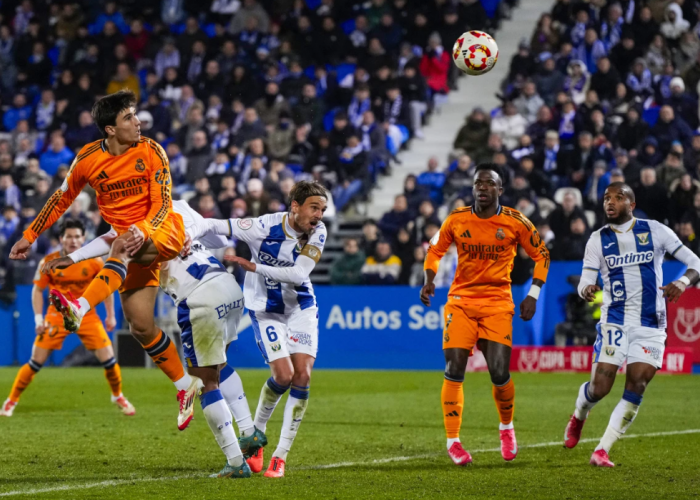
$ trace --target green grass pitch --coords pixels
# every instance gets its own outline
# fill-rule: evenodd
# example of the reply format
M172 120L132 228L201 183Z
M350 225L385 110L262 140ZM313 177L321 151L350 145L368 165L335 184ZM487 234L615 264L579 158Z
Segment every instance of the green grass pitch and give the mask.
M579 387L587 376L568 374L513 374L516 385L515 431L522 450L515 462L505 463L498 452L497 416L486 374L468 374L465 386L465 416L461 441L473 452L474 464L463 468L454 466L446 455L439 395L443 375L437 372L316 371L312 377L310 405L289 458L286 478L277 481L258 476L248 480L221 480L208 478L225 463L197 405L195 419L187 431L177 431L175 393L170 383L158 370L124 369L124 392L137 408L136 417L123 417L109 401L109 391L100 368L62 369L50 368L40 371L11 418L0 418L0 498L65 499L161 498L166 499L250 499L515 498L589 499L594 498L697 498L700 493L700 376L659 376L649 387L639 414L629 433L636 436L618 441L610 457L619 465L614 469L596 469L587 464L596 442L584 442L572 451L559 445ZM584 438L600 438L623 389L620 379L610 396L596 407L584 429ZM253 411L261 386L269 374L261 370L240 371ZM266 464L277 442L283 413L280 405L269 424ZM17 369L5 368L0 369L0 396L4 399ZM658 432L693 431L684 434L650 435Z

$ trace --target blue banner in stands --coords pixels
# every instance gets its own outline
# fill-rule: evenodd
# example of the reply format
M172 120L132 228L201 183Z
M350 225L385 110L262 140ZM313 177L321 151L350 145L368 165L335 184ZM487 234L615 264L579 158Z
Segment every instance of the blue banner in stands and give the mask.
M429 309L419 302L419 289L403 286L381 287L366 287L317 286L316 290L319 312L320 339L316 367L339 369L442 369L444 365L441 349L443 320L441 308L446 301L447 289L438 290ZM515 345L547 345L553 343L555 326L565 319L565 305L568 294L575 293L574 287L566 281L570 275L580 275L581 262L552 262L549 277L538 302L537 313L532 321L525 323L519 317L519 305L529 289L529 284L512 287L516 310L513 326L513 339ZM29 358L34 337L34 324L31 306L31 287L18 287L18 298L14 306L0 305L0 346L0 365L26 362ZM231 345L229 352L229 363L235 367L265 367L256 345L249 318L245 315L240 326L239 340ZM668 283L681 275L685 266L675 260L664 263L664 283ZM53 354L52 363L57 364L80 343L76 335L67 338L62 351ZM121 318L120 301L116 301L117 315ZM101 306L98 311L103 318L105 312Z

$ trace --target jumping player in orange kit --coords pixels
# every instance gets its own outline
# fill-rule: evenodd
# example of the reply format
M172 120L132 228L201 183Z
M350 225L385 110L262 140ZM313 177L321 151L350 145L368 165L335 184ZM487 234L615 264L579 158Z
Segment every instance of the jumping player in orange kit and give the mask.
M33 223L24 233L24 237L13 246L10 255L11 259L25 259L32 243L66 211L87 183L95 190L100 214L121 235L113 241L110 254L103 268L77 301L65 296L58 290L50 290L50 301L63 316L67 331L77 331L84 315L116 290L120 291L123 309L132 334L142 345L152 359L176 386L180 409L177 428L184 430L192 417L194 395L201 381L185 373L176 347L156 325L153 314L159 283L159 263L175 258L183 247L185 240L184 225L181 216L172 211L171 178L167 156L160 145L140 134L140 122L136 115L136 99L131 91L120 91L97 100L92 110L93 118L104 138L84 146L75 159L62 186L48 201ZM42 272L65 268L74 262L67 257L45 262Z
M473 186L474 206L453 210L431 241L425 263L425 282L420 295L422 302L428 306L435 290L434 280L440 260L452 244L456 245L458 253L458 268L444 309L445 323L443 342L446 365L441 397L447 440L448 454L456 465L465 465L472 462L472 457L462 446L459 439L464 404L463 383L468 359L475 344L484 353L493 386L493 395L500 418L501 453L506 462L515 459L518 449L513 426L514 398L515 392L509 369L512 341L512 321L514 310L510 284L510 276L518 245L522 246L536 263L531 290L520 306L520 317L528 322L533 316L540 290L546 279L550 260L548 251L533 224L519 212L499 204L499 197L503 191L500 170L495 164L486 163L477 166Z

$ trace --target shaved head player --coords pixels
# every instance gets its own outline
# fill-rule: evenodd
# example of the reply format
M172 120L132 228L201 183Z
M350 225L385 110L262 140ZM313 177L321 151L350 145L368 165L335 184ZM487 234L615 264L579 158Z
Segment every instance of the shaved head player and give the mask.
M495 164L486 163L476 167L473 187L474 205L456 210L450 214L431 241L425 263L425 282L420 295L421 301L428 306L435 289L434 280L440 260L452 244L456 245L458 254L458 267L445 307L445 323L443 347L446 364L442 393L442 407L447 438L448 454L456 465L465 465L472 462L470 454L463 448L459 438L464 406L463 383L468 359L475 344L484 353L493 386L493 395L500 418L501 454L506 461L514 460L518 451L513 425L514 400L515 392L509 371L512 340L512 321L514 310L510 284L510 276L518 245L522 246L535 262L534 276L529 294L520 305L520 317L527 321L533 317L540 290L546 279L550 260L548 251L533 224L518 211L500 205L499 198L503 191L500 171Z

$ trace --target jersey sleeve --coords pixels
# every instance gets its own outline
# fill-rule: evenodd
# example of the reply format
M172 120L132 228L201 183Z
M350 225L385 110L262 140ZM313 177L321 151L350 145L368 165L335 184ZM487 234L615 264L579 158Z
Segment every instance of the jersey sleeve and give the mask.
M550 262L550 255L545 243L541 236L533 224L523 215L519 215L518 219L522 218L522 228L518 233L519 238L518 242L535 263L535 267L533 273L533 279L538 279L546 283Z
M260 241L266 238L269 230L269 225L266 221L264 216L256 218L237 218L228 219L229 229L229 235L237 240L243 241L247 243L251 243L255 241Z
M449 216L443 223L440 229L433 237L430 242L424 264L424 269L437 273L440 260L445 254L454 240L453 230L452 225L453 221L453 217Z
M327 231L324 224L320 223L318 227L311 234L308 241L301 251L300 256L305 256L313 260L316 265L319 262L324 248L327 237Z
M144 220L135 224L144 234L147 240L157 230L166 218L171 208L171 196L172 182L167 155L160 145L151 141L147 144L150 149L150 159L151 167L149 183L149 197L151 203L149 211Z
M82 160L93 151L85 151L90 145L83 148L73 161L69 170L66 178L60 188L52 195L29 227L24 231L23 235L30 243L34 243L39 236L59 219L71 205L87 183L88 172L87 171L87 162Z
M578 293L583 299L583 292L588 286L597 284L598 276L602 263L602 253L601 241L599 233L594 233L587 242L584 255L582 275L577 288Z
M40 261L40 262L36 270L33 282L34 285L41 289L44 289L50 285L50 280L48 275L41 273L41 269L45 262L45 258Z
M700 258L682 243L676 234L668 227L660 223L656 223L652 228L655 234L653 236L655 244L658 240L658 246L664 249L668 253L687 266L688 269L694 270L700 273Z
M212 233L206 221L200 214L195 211L183 200L173 201L173 210L182 216L185 229L187 233L193 241L200 241L206 248L211 249L222 248L228 246L228 240L223 236Z

